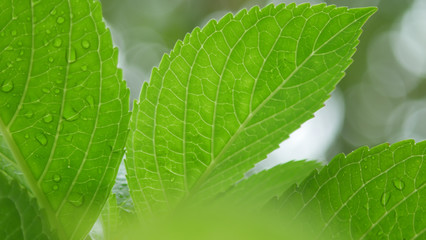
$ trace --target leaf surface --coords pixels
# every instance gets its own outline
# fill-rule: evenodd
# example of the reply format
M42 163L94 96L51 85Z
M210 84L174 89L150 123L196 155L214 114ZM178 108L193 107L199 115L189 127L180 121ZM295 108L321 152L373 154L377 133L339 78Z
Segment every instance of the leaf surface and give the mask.
M361 27L375 8L354 9L338 8L334 6L284 4L277 6L270 5L262 9L255 7L249 11L243 10L236 15L228 14L218 22L212 20L202 29L196 29L177 44L170 54L164 56L158 68L153 68L150 83L143 86L139 103L135 104L127 146L127 169L130 188L137 212L143 217L172 209L186 199L206 199L226 190L243 177L246 172L273 150L292 132L308 119L321 107L349 65L361 32Z
M0 106L1 158L17 165L32 193L48 214L49 220L63 239L81 239L86 235L97 218L113 184L123 152L128 126L128 91L117 67L117 50L113 49L111 37L102 20L100 3L92 0L42 1L4 0L0 4Z
M281 196L286 190L296 184L298 184L304 180L313 170L318 168L322 165L317 162L313 161L293 161L278 165L270 169L262 171L247 178L239 182L227 191L222 196L214 200L221 204L225 204L233 206L237 206L246 210L250 209L256 211L261 209L272 198Z
M4 172L0 170L0 233L1 239L45 240L50 239L56 239L54 234L50 230L46 220L46 216L39 208L37 202L24 187L14 180Z
M282 216L286 219L308 219L302 231L310 231L320 239L424 239L426 235L426 167L425 163L426 153L426 141L415 144L414 141L408 140L391 145L385 144L370 149L363 147L346 156L342 154L338 155L318 173L307 178L299 187L295 187L284 194L278 202Z

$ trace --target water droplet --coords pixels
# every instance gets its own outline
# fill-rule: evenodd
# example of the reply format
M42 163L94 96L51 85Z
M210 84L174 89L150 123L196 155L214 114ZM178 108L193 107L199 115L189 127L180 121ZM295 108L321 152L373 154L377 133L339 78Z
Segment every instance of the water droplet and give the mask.
M59 174L55 174L55 176L54 174L52 178L53 180L53 181L58 183L59 182L61 181L61 176Z
M83 40L81 43L82 47L86 49L88 49L90 46L90 42L86 40Z
M42 133L41 133L36 136L36 140L42 145L46 145L47 144L47 140L46 136Z
M171 180L172 184L175 180L175 177L172 177Z
M16 36L17 35L17 31L16 30L12 30L11 34L12 36Z
M50 93L50 89L44 88L43 87L42 92L43 92L47 94Z
M51 15L55 15L57 12L57 10L56 9L52 9L50 13Z
M64 23L65 19L62 17L58 17L57 19L57 23L60 24Z
M382 194L380 202L382 206L386 206L389 201L390 197L390 193L386 193L386 192Z
M20 52L21 57L23 54L24 56L24 51L22 49Z
M31 118L33 116L33 112L32 111L28 111L23 115L27 118Z
M71 142L73 138L73 135L69 135L66 137L66 141Z
M25 139L29 139L29 134L25 134Z
M16 58L16 62L19 62L23 60L22 58Z
M13 67L13 63L11 62L10 61L7 65L9 69L10 68Z
M62 40L60 38L56 38L53 43L53 46L58 48L59 47L62 45Z
M2 32L1 31L0 36L4 37L2 36L5 36L5 34L6 33Z
M82 67L81 65L81 70L84 71L88 70L87 69L87 65L83 65Z
M50 114L48 114L43 117L43 121L46 123L49 123L53 121L53 116Z
M13 82L9 79L7 80L5 80L2 85L1 88L1 89L3 92L7 93L13 90L14 86Z
M48 60L51 64L54 60L54 58L53 57L49 57Z
M62 84L63 82L63 80L59 78L56 80L57 85L58 84ZM59 74L58 73L58 75L59 75Z
M377 236L382 236L384 234L383 231L378 231L377 234Z
M69 108L65 108L63 114L64 119L68 121L73 121L77 119L78 119L79 115L77 112L72 109L73 108L67 107Z
M18 43L18 46L22 46L23 44L20 40Z
M61 93L60 92L60 90L56 88L55 90L54 88L54 93L57 94Z
M75 207L79 207L83 205L84 201L84 197L83 195L78 193L72 192L69 197L68 200L68 202L75 206Z
M364 208L367 210L369 210L369 204L368 201L365 205L364 203Z
M59 188L57 184L55 184L54 186L53 184L52 190L57 191Z
M94 102L94 98L90 95L86 97L86 100L89 105L91 109L93 109L95 104Z
M394 179L393 182L394 187L399 190L403 190L405 186L405 184L402 180L398 179Z
M76 51L73 47L72 50L71 48L67 55L67 59L68 63L74 63L76 60Z
M46 31L47 34L51 34L51 32L48 28Z

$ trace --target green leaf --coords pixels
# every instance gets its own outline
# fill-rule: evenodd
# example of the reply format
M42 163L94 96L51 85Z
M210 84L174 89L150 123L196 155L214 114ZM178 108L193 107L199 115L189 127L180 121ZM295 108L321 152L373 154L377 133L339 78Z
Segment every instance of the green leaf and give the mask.
M235 206L248 210L250 209L256 211L260 209L272 198L281 196L286 190L295 184L298 184L302 181L315 169L321 166L318 162L312 161L292 161L287 163L275 166L270 169L262 171L243 180L238 183L216 200L219 204Z
M102 20L100 3L89 0L19 1L6 0L0 2L0 132L4 143L0 149L2 158L8 158L10 163L15 163L25 178L25 182L39 202L41 208L45 209L52 225L63 239L82 239L89 231L96 220L111 189L122 157L128 126L128 91L117 67L117 50L113 49L111 37Z
M243 178L244 173L260 161L321 107L349 65L363 25L369 16L375 12L375 8L349 9L322 4L310 7L307 3L297 6L293 4L270 5L262 9L255 7L249 11L243 10L234 16L229 13L218 22L212 20L201 30L197 28L182 41L177 43L170 55L165 55L158 68L153 69L150 83L143 86L139 103L135 105L131 123L131 132L127 144L127 168L130 190L138 214L143 217L172 209L185 199L205 199L224 191L237 181Z
M116 194L111 194L103 209L101 213L101 218L103 233L103 239L108 240L118 239L116 234L117 234L119 229L118 228L120 219L119 218L119 208L117 204Z
M408 140L391 145L383 144L371 149L364 147L358 149L347 156L342 154L338 155L325 167L320 172L309 177L298 187L293 188L283 195L279 202L283 217L287 219L310 219L304 227L304 231L310 231L321 239L424 239L426 235L426 165L424 161L426 157L426 141L415 144L414 141Z
M0 170L0 233L1 239L35 239L39 240L46 239L55 239L55 235L49 230L44 212L39 209L37 202L27 191L28 190L14 180L4 172Z

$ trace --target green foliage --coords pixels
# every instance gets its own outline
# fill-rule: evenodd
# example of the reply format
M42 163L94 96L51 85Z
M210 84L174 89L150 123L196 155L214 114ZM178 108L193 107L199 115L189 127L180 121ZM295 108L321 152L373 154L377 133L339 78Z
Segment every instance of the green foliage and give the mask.
M144 84L139 101L135 103L131 121L129 111L129 92L117 66L117 50L113 48L111 37L102 20L100 4L91 0L47 1L4 0L0 4L0 237L8 239L85 239L98 217L104 229L95 237L106 239L283 239L339 238L344 239L383 239L424 238L426 233L425 211L426 201L424 157L426 153L426 142L404 141L391 146L383 145L371 149L361 148L347 156L339 155L317 173L314 169L321 168L317 162L299 161L286 163L243 179L244 175L318 110L343 76L351 61L363 24L375 12L375 8L347 9L324 5L270 5L262 9L257 7L226 16L186 35L153 71L150 82ZM117 204L116 194L110 194L127 141L126 170L134 208L130 213Z
M5 173L0 170L0 207L1 211L0 218L0 235L2 239L34 239L41 240L54 239L54 234L50 232L49 226L43 221L44 217L44 212L39 207L35 199L28 193L27 189L22 186Z
M173 209L184 201L190 199L206 199L224 191L242 178L247 171L260 161L321 107L337 83L343 76L358 43L357 39L361 32L360 28L375 9L371 8L355 9L338 8L322 4L311 7L307 4L282 6L270 5L264 9L254 8L249 11L244 10L235 15L228 14L218 22L210 21L202 30L196 29L177 44L171 54L164 56L158 68L154 68L149 84L143 86L140 101L134 108L131 123L131 129L127 145L127 166L129 185L137 213L143 218Z
M415 144L414 141L403 141L392 145L384 144L370 149L363 147L358 149L347 156L342 154L338 155L318 173L310 176L299 186L295 187L284 194L278 201L279 208L285 217L296 220L300 218L304 219L311 218L303 229L322 239L424 239L426 235L426 166L424 160L426 156L426 141Z
M81 239L89 232L110 192L122 157L127 131L129 115L128 91L125 84L121 79L121 73L117 68L117 50L112 48L111 37L102 20L100 3L91 1L17 1L7 0L0 3L0 50L1 54L0 63L0 106L1 160L2 166L14 166L14 170L9 167L3 170L10 173L19 169L24 178L23 182L37 199L41 208L45 209L50 223L62 239Z
M315 169L321 166L319 163L311 161L310 162L300 161L294 161L275 166L271 169L262 171L239 182L232 187L221 196L214 200L214 202L225 205L242 208L242 209L256 211L262 208L269 200L282 195L290 187L301 182Z

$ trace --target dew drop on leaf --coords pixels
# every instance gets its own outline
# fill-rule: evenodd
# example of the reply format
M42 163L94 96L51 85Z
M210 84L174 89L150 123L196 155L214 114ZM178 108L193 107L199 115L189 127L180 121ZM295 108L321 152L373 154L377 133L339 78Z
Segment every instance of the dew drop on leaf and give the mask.
M62 40L60 38L56 38L53 43L53 46L59 48L62 44Z
M46 31L47 34L50 34L51 32L48 28Z
M58 17L56 22L59 24L60 24L64 23L65 19L62 17Z
M43 117L43 121L46 123L48 123L52 122L53 118L54 117L50 114L48 114Z
M26 111L28 112L24 113L24 116L27 118L31 118L33 116L33 112L31 111Z
M24 51L22 49L20 52L21 57L23 54L24 56Z
M83 40L81 43L82 47L86 49L88 49L90 46L90 42L86 40Z
M52 175L54 176L52 177L54 182L58 182L57 183L61 181L61 176L58 174L54 174L56 175Z
M81 65L81 70L84 71L88 70L87 69L87 65L83 65L82 67Z
M383 193L381 197L380 202L382 206L386 206L389 201L390 197L390 193L385 193L387 192Z
M14 86L13 82L9 79L7 80L5 80L2 85L1 88L1 89L3 92L7 93L13 90Z
M60 90L56 88L55 90L54 88L54 93L57 94L61 93L60 92Z
M51 63L54 61L53 57L49 57L48 61Z
M43 88L42 91L43 92L47 94L50 93L50 89L46 88Z
M54 186L53 184L52 190L57 191L59 188L57 184L55 184Z
M90 95L86 97L86 100L92 110L94 108L94 104L95 105L93 96Z
M394 187L399 190L403 190L405 186L405 184L402 180L398 179L394 179L393 182Z
M68 202L72 204L73 206L78 207L82 206L84 202L84 196L82 194L73 192L74 193L71 193L68 199Z
M16 30L12 30L11 34L12 36L16 36L17 35L17 31Z
M73 138L73 137L74 136L70 135L66 137L66 141L71 142Z
M70 63L74 63L76 60L76 51L73 47L72 50L71 48L67 55L67 62Z
M79 115L78 113L74 111L71 107L67 107L69 108L65 108L63 114L64 119L68 121L76 121L74 120L78 119Z
M29 139L29 134L25 134L25 139Z
M42 145L43 145L43 146L47 144L47 140L46 136L42 133L41 133L36 136L36 140Z
M56 9L52 9L50 12L51 15L56 15L57 11Z

